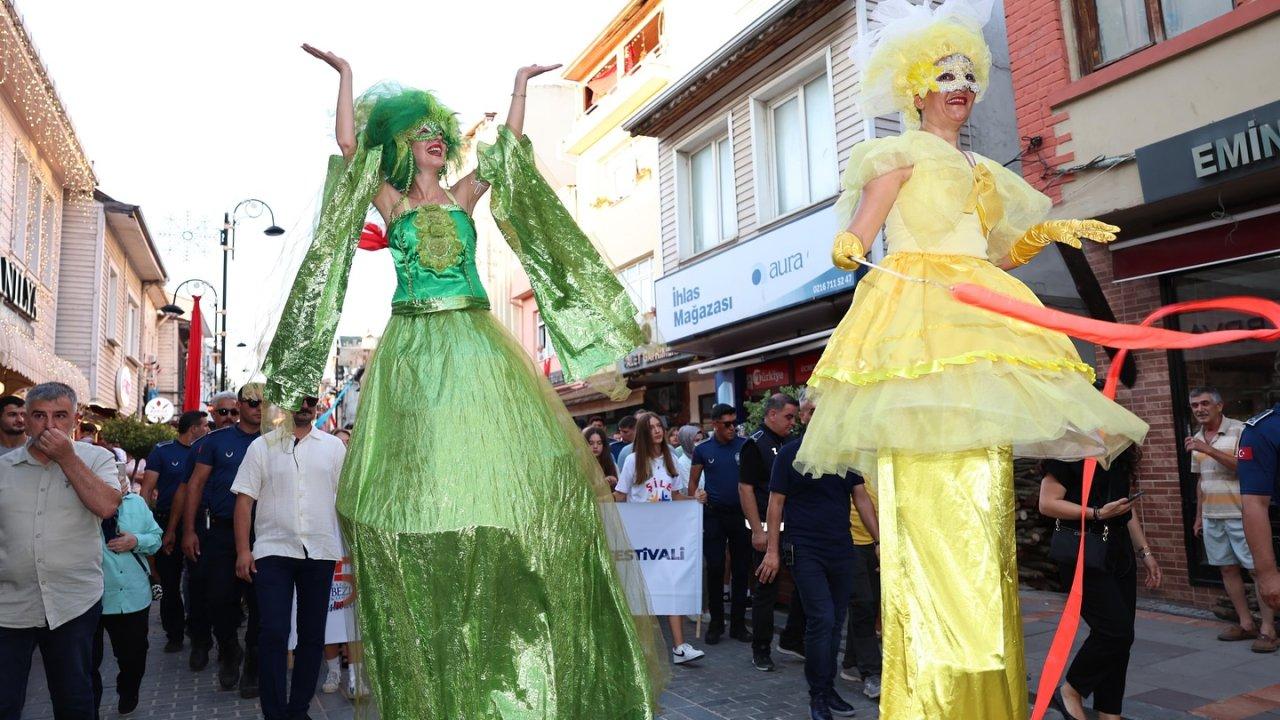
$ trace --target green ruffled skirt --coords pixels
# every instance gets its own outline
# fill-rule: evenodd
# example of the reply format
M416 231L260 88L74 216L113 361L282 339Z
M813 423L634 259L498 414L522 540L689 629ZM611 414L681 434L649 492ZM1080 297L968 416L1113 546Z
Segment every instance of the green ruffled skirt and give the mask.
M363 378L358 417L341 479L338 510L355 566L358 614L369 676L382 720L647 720L654 716L662 672L659 637L652 619L632 617L633 579L620 577L609 544L622 536L606 483L572 419L517 342L485 311L475 309L393 316Z

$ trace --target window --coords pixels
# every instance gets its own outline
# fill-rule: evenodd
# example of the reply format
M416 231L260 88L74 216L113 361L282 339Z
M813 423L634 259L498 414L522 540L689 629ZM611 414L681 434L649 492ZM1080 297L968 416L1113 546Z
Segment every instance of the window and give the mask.
M43 203L44 216L41 223L41 246L43 251L40 271L41 279L47 287L52 287L55 274L54 239L57 235L56 229L56 208L53 196L46 194Z
M820 74L764 100L758 100L757 117L761 119L761 145L767 154L765 160L764 194L762 210L766 217L777 217L812 204L835 194L838 188L836 160L834 113L830 85L824 68Z
M546 325L539 312L535 312L534 317L535 322L536 344L538 360L544 360L555 357L556 353L549 339Z
M130 295L128 299L128 305L125 319L126 325L124 344L127 354L135 358L141 358L140 345L140 307L137 299Z
M27 223L30 200L30 165L20 151L16 155L15 181L13 203L13 234L11 240L11 245L15 257L20 258L25 257L25 247L27 236Z
M1232 10L1234 0L1073 0L1076 24L1078 31L1082 71L1087 74L1100 67L1151 45L1176 36Z
M589 112L599 103L601 99L612 91L618 84L617 59L615 55L587 81L584 93L584 109Z
M617 276L627 291L637 309L642 313L649 313L655 308L653 273L653 261L651 256L618 270Z
M701 135L688 143L686 149L678 151L682 227L681 245L687 254L698 254L735 236L737 232L735 188L732 143L727 134L713 135L718 130L728 130L722 123L711 127L712 136Z
M109 266L106 291L106 298L107 306L105 315L106 321L106 337L109 342L116 342L118 338L118 325L117 320L120 306L119 299L119 272L113 267Z
M42 228L42 205L45 197L36 182L28 210L26 224L26 239L22 261L33 275L38 275L38 265L40 256Z
M624 66L624 72L628 75L635 71L645 57L659 48L663 30L663 14L660 12L650 19L641 30L628 41L623 50Z

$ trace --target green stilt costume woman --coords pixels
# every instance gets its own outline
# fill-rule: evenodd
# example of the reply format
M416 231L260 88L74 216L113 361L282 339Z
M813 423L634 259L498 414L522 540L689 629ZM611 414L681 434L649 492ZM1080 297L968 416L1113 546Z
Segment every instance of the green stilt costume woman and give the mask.
M410 145L440 138L453 159L461 141L453 114L426 92L379 87L356 102L357 148L331 161L320 218L264 363L268 401L291 408L317 388L334 335L360 228L374 196L392 187L400 195L390 214L386 239L398 274L391 319L363 377L360 408L340 484L338 512L354 562L367 669L382 720L646 720L653 717L661 676L654 625L635 619L609 544L623 535L598 466L565 408L516 340L495 321L475 269L476 232L470 217L447 190L450 204L412 206L409 190L418 172ZM529 275L544 320L568 376L585 377L610 366L642 341L628 296L536 169L530 141L503 125L495 144L479 149L479 168L463 181L492 186L492 214Z

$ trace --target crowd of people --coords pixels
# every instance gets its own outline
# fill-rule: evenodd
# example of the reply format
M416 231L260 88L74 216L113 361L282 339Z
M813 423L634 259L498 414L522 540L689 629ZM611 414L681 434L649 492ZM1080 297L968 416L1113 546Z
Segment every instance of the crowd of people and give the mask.
M334 504L349 431L326 433L315 428L317 398L309 397L277 429L264 432L261 385L214 395L208 411L185 412L175 420L176 439L158 444L142 462L120 456L80 419L73 390L52 382L0 400L0 518L5 527L0 557L0 654L0 719L20 718L33 651L39 648L57 717L96 718L103 699L102 663L107 639L117 663L117 711L124 716L136 709L147 662L150 607L157 599L166 653L180 653L189 641L188 667L202 672L215 651L219 686L259 700L264 718L303 718L316 690L360 695L359 643L325 644L334 568L346 556ZM836 675L857 684L869 699L880 695L878 526L875 489L856 474L811 478L794 467L813 402L776 393L764 399L761 423L750 436L741 431L736 408L720 403L711 411L709 434L697 425L675 425L658 413L643 411L622 417L612 432L595 416L581 432L617 502L697 502L703 505L704 567L710 619L701 642L717 645L725 636L749 645L752 668L774 672L773 650L803 658L809 693L831 718L855 712L836 690ZM1083 718L1088 697L1102 718L1120 718L1134 627L1138 566L1144 566L1147 588L1159 587L1162 575L1135 511L1139 454L1134 448L1098 474L1087 502L1081 498L1082 463L1043 461L1040 511L1070 535L1083 510L1101 553L1085 552L1083 617L1090 629L1053 701L1065 717ZM1224 642L1250 641L1253 652L1276 652L1273 597L1262 591L1256 617L1251 610L1241 569L1256 571L1241 499L1275 491L1254 478L1242 494L1237 465L1257 475L1254 447L1266 452L1265 437L1242 440L1252 426L1225 416L1219 391L1196 387L1188 398L1199 427L1184 446L1199 480L1195 533L1202 535L1207 559L1219 568L1237 620L1217 637ZM685 616L667 617L672 664L683 665L705 657L687 634ZM774 628L785 567L792 587L785 627ZM1070 584L1075 558L1061 560L1064 584ZM351 667L345 683L340 678L343 654Z

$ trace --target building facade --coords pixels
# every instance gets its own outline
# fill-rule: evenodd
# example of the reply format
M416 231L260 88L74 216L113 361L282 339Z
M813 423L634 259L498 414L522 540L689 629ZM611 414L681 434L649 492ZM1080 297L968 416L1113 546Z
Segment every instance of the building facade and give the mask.
M658 139L662 273L656 280L654 294L656 331L671 351L698 358L679 367L694 418L704 419L716 401L737 405L785 386L802 385L808 378L830 334L849 306L858 275L834 268L830 259L840 172L855 143L900 132L899 117L863 118L857 106L857 71L847 52L860 32L865 32L874 1L789 0L778 3L650 102L623 125L634 134ZM995 22L987 33L996 59L989 98L978 107L962 141L976 151L1003 160L1019 153L1007 67L1002 23ZM1061 295L1060 305L1078 303L1060 265L1042 264L1024 279L1043 295Z
M161 314L159 309L168 303L164 288L168 277L139 207L117 201L99 191L88 213L75 208L75 218L65 217L60 272L63 279L59 293L58 354L78 366L89 384L85 403L95 415L138 414L160 375L182 372L181 367L161 367L157 327Z
M89 384L76 366L56 353L58 322L62 314L58 298L65 285L59 271L65 253L62 241L65 227L92 213L91 194L96 178L47 73L11 2L3 0L0 6L0 47L6 80L0 84L0 334L0 380L7 394L44 381L60 381L71 385L82 399L89 397Z
M1024 176L1054 198L1056 217L1099 217L1122 227L1121 239L1108 246L1090 246L1085 253L1063 252L1092 315L1138 324L1163 303L1244 294L1280 300L1280 77L1270 71L1280 30L1280 3L1267 0L1153 0L1123 3L1100 0L1006 0L1019 132L1039 145L1023 163ZM1137 481L1146 493L1139 506L1151 543L1165 570L1164 596L1203 605L1219 596L1217 573L1205 563L1202 543L1190 532L1197 513L1196 480L1182 442L1196 428L1186 400L1191 387L1212 386L1222 390L1228 416L1243 420L1280 399L1280 358L1274 345L1242 343L1199 351L1135 353L1135 382L1121 390L1119 400L1151 424ZM1259 320L1222 313L1200 313L1169 320L1169 326L1192 332L1259 325Z

